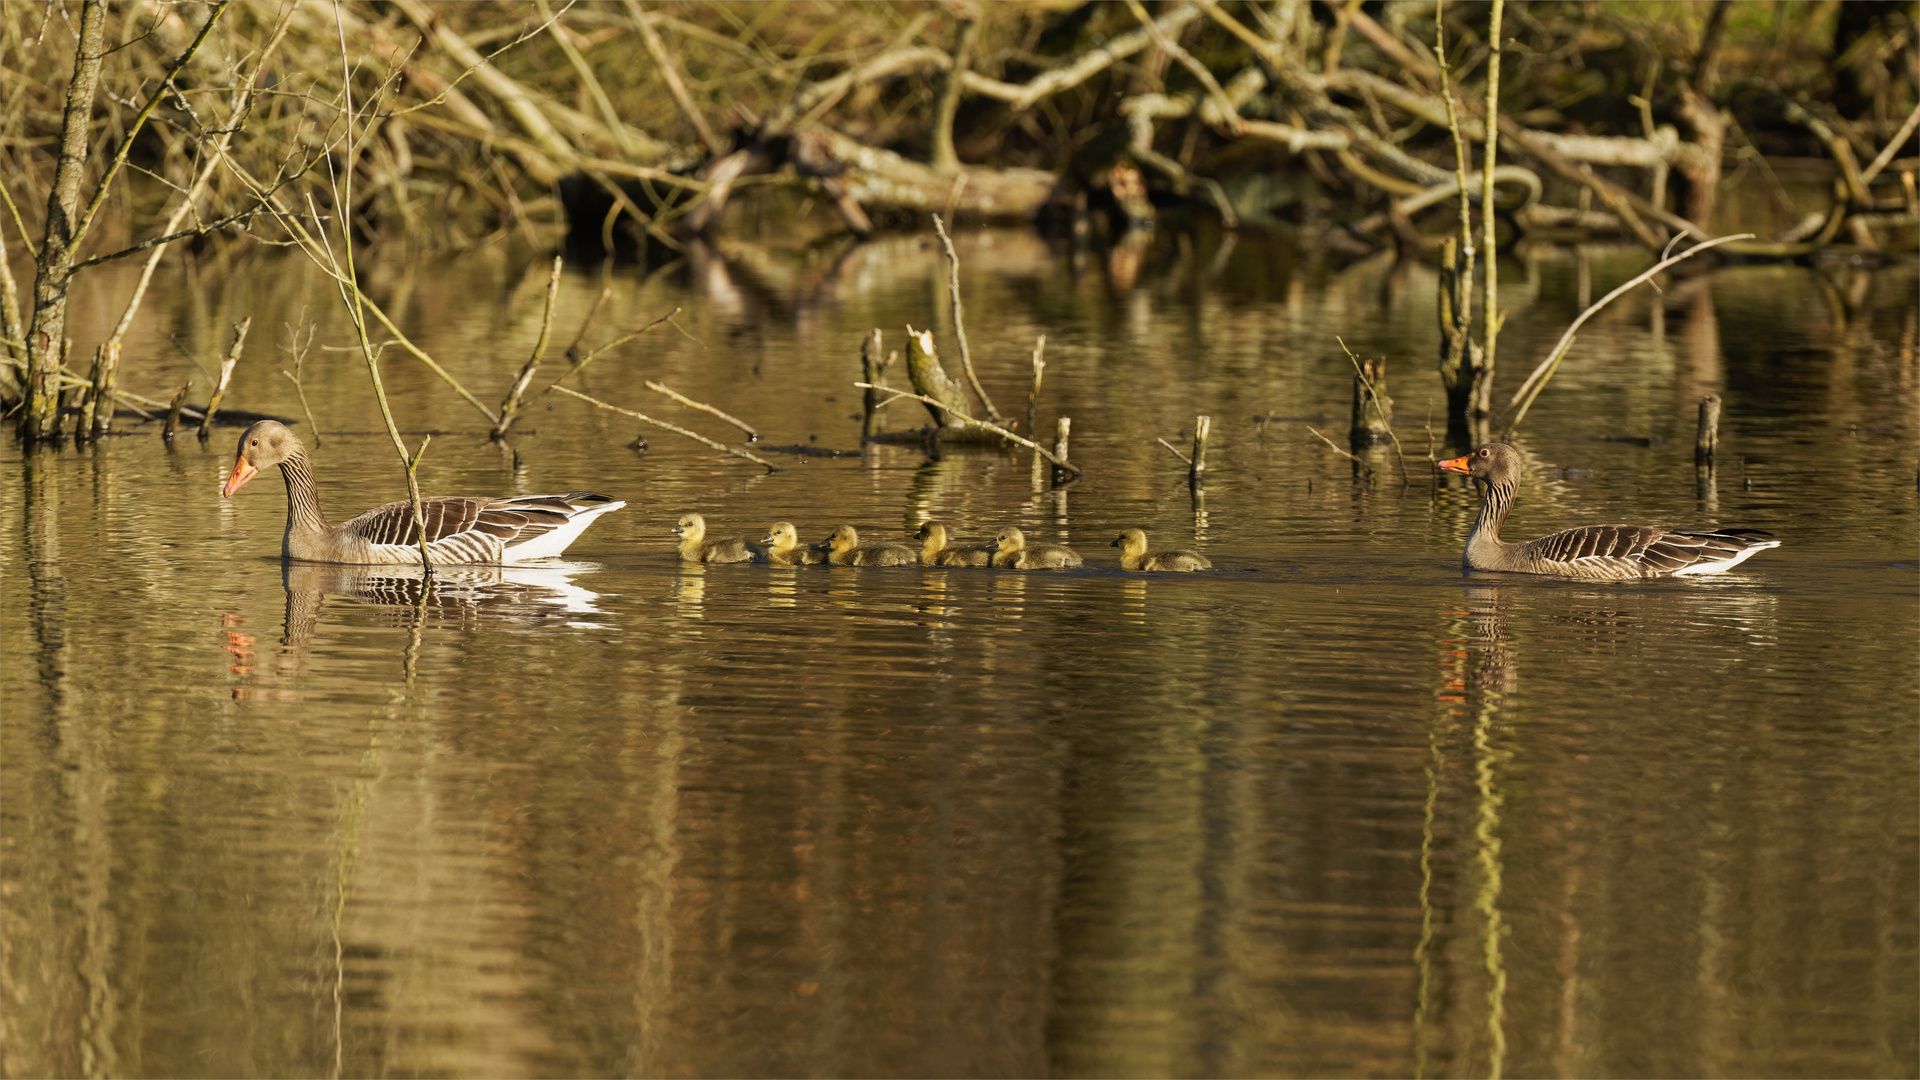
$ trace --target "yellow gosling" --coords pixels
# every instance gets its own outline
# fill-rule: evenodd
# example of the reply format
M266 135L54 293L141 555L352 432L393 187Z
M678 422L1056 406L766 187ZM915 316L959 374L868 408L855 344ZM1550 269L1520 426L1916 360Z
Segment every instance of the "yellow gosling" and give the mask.
M929 521L923 524L914 537L923 541L920 557L921 564L927 566L990 566L993 554L986 546L950 546L945 527L938 523Z
M919 561L918 553L905 545L885 542L861 543L855 527L841 524L827 539L828 561L834 565L871 566L916 565Z
M1146 534L1141 529L1131 528L1123 531L1110 545L1122 549L1121 568L1127 571L1193 571L1211 568L1210 560L1191 550L1149 551Z
M1024 569L1071 568L1083 565L1083 559L1068 546L1047 542L1028 542L1019 528L1008 527L1001 530L990 546L994 552L992 565L999 568Z
M726 538L713 540L706 540L706 523L700 514L691 513L681 516L672 531L681 538L678 548L680 558L687 562L721 563L747 562L755 559L756 553L743 537Z
M818 545L800 545L794 524L782 521L770 526L768 534L762 541L768 562L777 566L791 566L823 564L827 562L827 553Z

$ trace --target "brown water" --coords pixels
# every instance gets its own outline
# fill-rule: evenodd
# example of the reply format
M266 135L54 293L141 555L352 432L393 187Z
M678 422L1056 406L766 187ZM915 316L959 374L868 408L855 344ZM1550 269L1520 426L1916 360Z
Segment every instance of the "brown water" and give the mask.
M1137 263L1001 231L962 236L971 346L997 404L1023 414L1033 337L1048 335L1041 428L1069 413L1082 483L1037 491L1025 455L875 449L862 459L789 458L775 475L656 430L636 455L634 422L554 394L536 403L507 451L486 442L478 416L404 355L384 367L403 427L437 433L420 474L430 493L595 489L626 500L553 567L416 574L279 564L284 498L271 476L221 501L235 430L166 447L151 424L77 452L0 447L5 1066L8 1075L1911 1075L1920 1067L1917 454L1915 269L1729 267L1641 291L1590 325L1517 439L1534 465L1510 533L1619 520L1769 528L1784 542L1724 578L1611 585L1461 573L1458 554L1477 502L1458 480L1433 483L1424 418L1438 413L1432 271L1377 261L1341 268L1262 241L1162 235ZM869 327L948 326L938 251L912 236L841 253L736 248L646 276L623 268L590 342L682 307L679 318L582 372L582 390L726 440L731 429L643 389L649 377L750 420L775 444L859 445L858 342ZM328 286L294 259L164 273L128 352L128 387L161 398L227 345L229 321L256 319L230 404L298 418L282 327L305 311L322 326L304 373L325 443L315 452L323 502L336 520L404 490L353 353ZM545 259L493 251L438 265L378 264L373 285L409 334L493 402L538 334ZM870 539L901 539L929 515L974 541L1007 524L1079 548L1089 565L1073 572L678 565L668 528L687 509L736 534L792 519L810 541L844 520ZM1502 400L1580 307L1645 265L1635 252L1542 250L1505 266ZM1410 482L1387 453L1371 489L1304 430L1343 433L1351 367L1337 340L1389 361ZM1213 574L1122 575L1107 541L1128 525L1213 558ZM1690 453L1696 399L1724 395L1723 461L1712 491L1697 489ZM1214 417L1209 482L1197 505L1172 454L1199 413ZM565 278L557 335L565 345L601 288L593 272ZM120 311L108 295L77 324L83 352Z

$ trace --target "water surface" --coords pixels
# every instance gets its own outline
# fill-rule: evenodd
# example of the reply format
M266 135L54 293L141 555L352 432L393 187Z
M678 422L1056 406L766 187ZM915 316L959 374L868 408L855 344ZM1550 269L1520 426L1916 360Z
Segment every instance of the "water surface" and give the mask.
M1917 725L1916 313L1914 268L1703 267L1596 319L1517 437L1534 468L1509 533L1619 520L1771 529L1784 543L1720 579L1605 584L1460 572L1477 496L1426 463L1439 412L1432 270L1380 261L1341 266L1269 241L1167 234L1134 259L1054 248L1023 231L962 235L972 353L998 406L1023 416L1034 337L1047 334L1041 430L1065 413L1086 479L1061 492L1036 483L1026 454L872 447L863 458L784 457L775 475L656 430L561 395L539 399L505 448L443 383L398 353L383 368L409 442L436 433L420 476L429 493L598 490L624 500L554 566L441 573L281 565L284 499L270 476L221 501L235 430L167 446L146 423L81 451L0 450L7 1073L14 1075L1911 1075L1916 1067ZM651 378L750 420L772 444L860 448L859 340L931 325L955 358L937 248L906 236L847 250L723 249L650 274L617 267L589 344L680 307L680 316L575 376L582 391L730 441L732 429L644 390ZM336 521L404 490L329 286L293 259L260 253L240 267L165 278L144 310L123 382L160 398L207 361L245 314L256 326L229 403L297 419L285 323L318 321L303 373L324 441L315 454L323 505ZM375 262L374 290L411 336L491 403L538 337L546 257L495 250L436 265ZM688 509L733 534L789 519L811 540L847 521L870 539L903 539L929 516L971 541L1011 524L1088 556L1078 572L681 566L668 528ZM1546 249L1505 266L1502 400L1583 304L1646 265L1634 251ZM1342 437L1352 365L1341 345L1388 360L1407 472L1385 451L1370 486L1305 430ZM1212 557L1214 573L1123 575L1108 541L1126 526ZM1720 469L1704 490L1690 460L1696 400L1726 398ZM604 284L595 267L564 279L556 340L569 341ZM1184 448L1197 414L1214 418L1204 498L1157 437ZM120 309L109 298L77 323L77 339L103 335ZM922 422L917 404L884 411L894 429Z

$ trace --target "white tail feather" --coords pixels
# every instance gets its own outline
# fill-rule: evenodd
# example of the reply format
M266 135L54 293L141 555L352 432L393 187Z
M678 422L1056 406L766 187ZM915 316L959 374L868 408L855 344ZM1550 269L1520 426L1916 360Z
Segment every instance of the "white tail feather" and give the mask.
M578 509L567 523L528 541L507 547L501 555L502 563L515 563L560 556L565 550L598 516L625 507L624 500Z

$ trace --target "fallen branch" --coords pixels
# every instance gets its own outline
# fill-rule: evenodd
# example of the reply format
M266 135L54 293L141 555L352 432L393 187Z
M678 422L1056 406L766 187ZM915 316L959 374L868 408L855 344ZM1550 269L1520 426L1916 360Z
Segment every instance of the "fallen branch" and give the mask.
M712 440L691 431L632 410L622 408L556 384L548 388L580 399L600 408L615 412L681 435L728 454L759 464L771 472L783 471L781 467L745 451Z
M1186 455L1182 453L1175 447L1163 438L1157 438L1156 441L1161 445L1165 447L1191 469L1194 461Z
M711 405L703 403L687 397L655 381L648 380L643 384L649 389L662 394L686 406L706 412L737 427L748 435L750 441L758 441L761 437L760 433L749 424Z
M1085 476L1084 471L1030 440L1017 435L998 426L951 410L933 399L920 394L857 381L855 387L883 391L902 397L913 398L933 407L945 410L947 415L967 426L976 427L1033 450L1056 466L1071 471L1077 478Z

